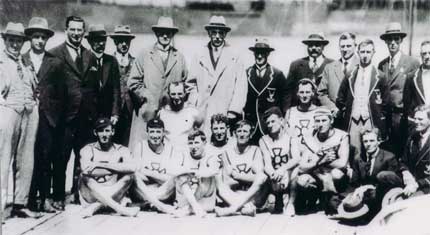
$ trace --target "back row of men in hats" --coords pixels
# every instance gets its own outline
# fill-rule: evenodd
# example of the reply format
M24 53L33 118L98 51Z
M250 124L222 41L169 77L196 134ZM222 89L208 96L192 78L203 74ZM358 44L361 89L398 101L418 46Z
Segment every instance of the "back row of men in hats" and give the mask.
M345 144L349 146L347 133L331 128L335 117L342 117L339 126L350 133L351 142L359 156L365 156L367 152L360 153L363 136L357 134L360 130L378 127L384 139L391 134L390 129L406 130L407 117L412 113L401 104L403 85L409 99L416 93L416 106L425 102L424 83L421 77L425 75L426 63L430 63L425 52L429 44L422 43L423 67L413 74L417 61L399 52L399 46L405 35L398 24L391 24L380 38L385 40L390 52L388 66L381 62L379 71L371 65L375 49L372 40L362 41L358 47L358 66L355 51L355 36L350 33L343 34L339 41L342 57L338 62L324 57L323 50L328 43L321 34L313 34L303 41L308 47L308 57L293 62L287 77L268 63L268 56L273 50L265 40L257 40L254 46L249 49L254 52L256 63L247 70L224 39L230 30L223 17L213 16L206 27L211 42L194 58L189 74L183 55L173 47L172 40L178 28L174 26L171 18L160 17L158 24L152 26L158 40L152 49L142 51L135 59L127 53L132 37L128 26L118 27L112 36L117 47L115 57L104 53L107 35L103 25L91 25L86 37L91 47L91 51L81 46L86 24L81 18L72 16L66 19L66 42L48 52L44 50L46 41L53 34L44 18L33 18L25 32L21 24L9 24L3 36L6 43L5 63L1 73L17 71L6 75L2 87L4 114L10 113L4 124L14 123L15 129L5 126L4 142L5 162L2 166L9 166L15 146L19 147L16 153L18 177L14 213L24 216L34 216L24 205L30 190L30 205L34 203L38 193L44 210L64 209L65 192L65 169L72 149L76 155L75 170L79 169L80 150L87 144L96 140L92 132L92 125L99 117L108 117L110 122L120 130L116 140L127 145L128 129L131 121L130 148L135 149L136 144L148 137L147 124L161 110L160 117L170 124L166 136L176 131L174 138L183 138L194 128L203 125L207 137L213 126L210 118L219 113L226 115L230 126L244 115L252 123L243 123L237 127L247 126L248 135L236 133L238 144L245 138L243 149L238 153L246 152L249 137L252 143L267 147L265 154L268 159L288 156L284 163L288 163L292 153L280 155L262 138L272 127L267 123L273 113L262 114L271 107L278 107L281 111L274 112L279 119L288 113L286 125L291 129L300 131L288 135L300 138L306 149L303 159L309 158L296 179L299 187L335 193L342 190L336 188L348 174L346 168L349 157ZM426 175L424 168L418 168L419 174L407 174L405 193L409 194L418 189L417 185L425 186L424 181L411 180ZM229 203L233 211L239 210L260 189L254 189L263 185L259 182L249 188L253 193L238 201ZM38 176L50 174L49 164L53 164L53 205L45 200L50 191L50 178ZM284 178L285 169L292 169L291 163L280 172L266 170L272 180L278 181ZM21 60L19 52L27 36L31 38L31 49ZM318 110L312 100L317 92L320 102L331 109L329 113ZM308 208L316 201L301 195L297 203ZM23 157L31 156L35 145L36 161L33 172L33 159L22 161ZM392 151L398 146L399 138L390 138ZM2 183L7 179L8 169L2 170ZM30 189L32 172L36 177ZM233 212L227 210L218 214L229 214ZM80 176L75 174L74 186ZM8 189L2 186L2 195ZM291 202L297 197L292 193ZM396 111L400 117L392 117ZM9 81L20 78L17 83ZM284 183L284 190L290 183ZM168 109L162 110L167 103ZM333 195L328 195L329 202ZM54 160L60 152L60 157Z

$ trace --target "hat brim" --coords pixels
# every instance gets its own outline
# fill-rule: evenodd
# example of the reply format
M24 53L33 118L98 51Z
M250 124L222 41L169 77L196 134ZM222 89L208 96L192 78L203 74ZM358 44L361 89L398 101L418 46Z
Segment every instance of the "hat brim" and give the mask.
M312 40L306 39L308 40L302 40L302 43L306 45L313 44L318 44L325 45L329 44L329 41L327 40Z
M259 51L266 51L271 52L275 50L275 49L270 47L266 48L256 47L249 47L249 50L254 51L252 52Z
M369 209L367 205L363 205L359 210L352 212L346 212L344 209L343 204L345 203L341 203L338 208L338 213L335 217L334 215L333 218L338 219L342 219L351 220L359 218L365 215L369 212Z
M207 31L213 29L221 29L227 32L230 32L231 30L231 28L227 26L217 25L206 25L204 26Z
M401 187L397 187L390 190L384 195L381 205L381 207L384 207L389 205L395 202L400 200L404 200L406 196L404 195L403 190Z
M28 37L24 34L20 34L16 33L18 34L12 33L1 33L1 35L4 39L5 36L15 36L24 38L24 40L28 40Z
M408 35L406 33L402 32L394 32L392 33L385 33L380 36L380 39L385 40L389 37L392 36L401 36L399 37L404 38Z
M26 28L24 31L25 34L29 37L35 32L43 32L47 34L49 36L47 37L52 37L54 35L54 31L50 30L51 29L39 28Z
M118 33L116 34L112 34L108 36L114 39L115 38L128 38L132 39L135 38L135 35L131 34L122 34Z
M153 27L152 25L152 30L155 32L161 30L166 30L171 31L175 33L176 33L180 30L176 27L163 27L154 25Z
M100 38L106 38L109 36L105 34L106 35L88 35L88 34L83 37L87 39Z

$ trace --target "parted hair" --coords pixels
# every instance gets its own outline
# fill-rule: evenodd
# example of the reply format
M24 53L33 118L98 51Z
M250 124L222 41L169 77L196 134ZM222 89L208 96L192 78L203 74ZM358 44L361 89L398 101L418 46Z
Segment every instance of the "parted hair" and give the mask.
M73 21L77 22L81 22L83 23L83 27L85 30L85 22L82 17L71 15L73 16L68 16L66 19L65 26L67 30L68 27L70 22Z
M189 140L194 140L195 138L200 137L202 141L206 141L206 137L203 131L201 130L194 130L190 132L188 136L188 140L191 141Z

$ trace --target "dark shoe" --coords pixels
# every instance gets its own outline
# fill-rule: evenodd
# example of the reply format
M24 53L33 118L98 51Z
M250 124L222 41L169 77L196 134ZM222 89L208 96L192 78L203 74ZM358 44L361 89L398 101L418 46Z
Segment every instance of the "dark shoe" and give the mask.
M65 210L65 206L64 201L56 201L52 203L52 207L56 210L63 211Z
M36 219L42 217L42 216L43 215L38 212L34 212L30 210L27 208L23 208L19 209L12 209L11 215L14 217L25 218L34 218Z
M40 210L41 211L48 213L53 213L57 212L57 211L50 202L51 201L45 201L45 203L41 205Z

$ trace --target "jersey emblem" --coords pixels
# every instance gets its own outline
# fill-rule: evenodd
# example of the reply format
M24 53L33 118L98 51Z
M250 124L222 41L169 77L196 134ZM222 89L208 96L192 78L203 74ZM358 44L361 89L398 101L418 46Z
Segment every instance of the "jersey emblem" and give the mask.
M238 164L236 167L239 173L246 173L246 174L250 172L251 168L248 168L247 170L247 164L245 163L241 163L243 164Z
M288 154L281 155L282 149L283 148L272 148L272 155L273 153L272 160L272 165L275 170L276 170L282 166L284 164L288 162Z

